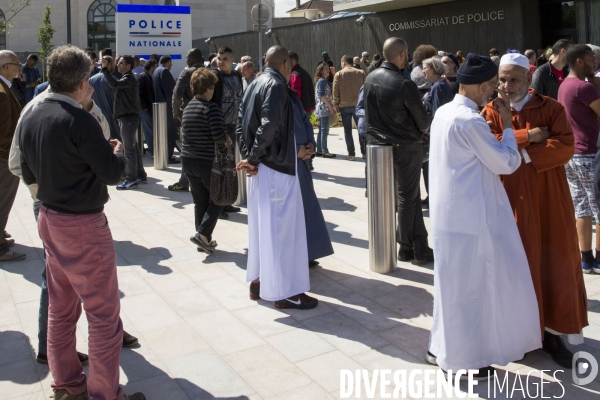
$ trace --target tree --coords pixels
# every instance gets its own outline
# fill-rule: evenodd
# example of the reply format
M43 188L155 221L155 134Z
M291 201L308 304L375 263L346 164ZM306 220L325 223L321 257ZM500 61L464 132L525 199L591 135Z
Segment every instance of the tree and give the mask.
M5 14L5 19L0 20L0 34L5 33L7 28L11 26L11 20L20 12L30 4L32 0L11 0L8 7L7 14Z
M48 5L45 6L45 11L42 25L39 27L38 34L38 41L40 45L39 51L41 60L44 67L45 63L47 57L49 56L53 46L52 40L53 36L56 31L51 24L51 7ZM43 74L45 77L45 68L42 68Z

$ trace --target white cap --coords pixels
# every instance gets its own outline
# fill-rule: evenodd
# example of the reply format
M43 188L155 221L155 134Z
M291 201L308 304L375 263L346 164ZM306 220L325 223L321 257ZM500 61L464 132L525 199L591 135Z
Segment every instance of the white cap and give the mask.
M529 61L527 57L521 54L515 53L508 53L503 55L500 61L500 66L507 65L516 65L529 70Z
M366 51L362 53L362 57L368 56L369 55Z
M442 57L446 55L447 54L443 51L438 51L438 56Z
M144 58L140 57L140 61L146 61Z

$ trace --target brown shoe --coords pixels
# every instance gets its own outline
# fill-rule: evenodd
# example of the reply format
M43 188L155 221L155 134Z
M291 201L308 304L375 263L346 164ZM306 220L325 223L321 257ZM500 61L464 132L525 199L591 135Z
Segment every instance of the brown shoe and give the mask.
M3 233L4 238L10 238L12 237L10 233L8 233L5 229L4 231L4 235Z
M88 400L88 396L87 391L77 394L70 394L65 390L59 390L53 389L53 396L54 400Z
M15 241L14 239L9 239L11 238L7 239L7 245L8 247L12 247L14 245Z
M6 262L22 260L26 258L26 254L22 253L18 253L11 250L0 256L0 262Z

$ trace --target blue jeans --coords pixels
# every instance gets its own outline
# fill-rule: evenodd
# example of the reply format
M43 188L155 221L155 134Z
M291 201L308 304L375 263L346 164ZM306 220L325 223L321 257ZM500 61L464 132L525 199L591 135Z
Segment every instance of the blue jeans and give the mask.
M153 148L153 121L152 117L148 111L146 110L140 112L139 116L142 123L142 127L144 135L144 139L148 148L148 151L152 156L154 151Z
M325 153L329 153L327 145L327 141L329 132L329 128L330 120L331 116L324 116L320 118L320 123L319 130L317 138L317 147L316 152L324 154Z
M355 147L353 138L352 133L352 117L357 125L358 125L358 118L355 113L355 109L354 105L349 107L341 107L340 112L344 129L345 139L349 156L355 156ZM359 135L359 141L361 149L361 153L366 155L366 149L363 144L364 140L362 140Z
M48 313L49 303L47 282L46 275L46 267L44 267L42 274L41 291L38 324L38 354L47 355L47 340L48 318ZM36 222L37 222L40 208L42 201L33 202L33 210Z

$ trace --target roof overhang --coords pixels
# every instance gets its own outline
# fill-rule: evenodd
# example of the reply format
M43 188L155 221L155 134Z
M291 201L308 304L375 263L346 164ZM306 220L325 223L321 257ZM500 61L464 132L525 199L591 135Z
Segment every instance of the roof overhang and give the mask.
M362 11L379 12L420 6L440 3L445 2L454 1L456 0L334 0L333 4L334 12L341 11Z

